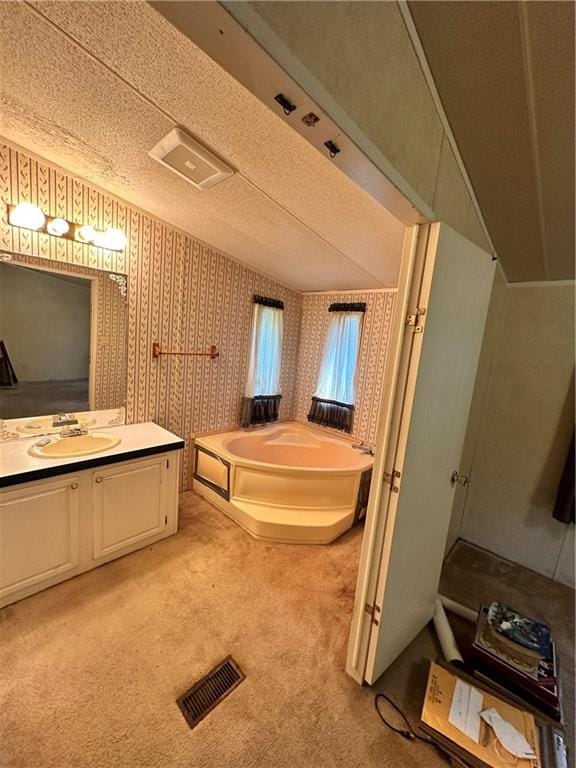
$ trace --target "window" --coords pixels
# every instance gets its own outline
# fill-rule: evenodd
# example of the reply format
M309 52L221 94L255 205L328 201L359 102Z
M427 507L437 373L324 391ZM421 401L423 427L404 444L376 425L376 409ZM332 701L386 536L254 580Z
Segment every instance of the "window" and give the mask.
M283 302L278 300L255 295L253 299L254 306L250 352L247 382L242 406L241 425L247 428L250 424L277 421L280 398L280 378L283 332Z
M349 432L351 431L354 411L356 375L360 344L363 317L367 306L363 303L348 304L338 303L330 306L329 310L331 316L316 390L312 398L312 405L307 419L312 422Z

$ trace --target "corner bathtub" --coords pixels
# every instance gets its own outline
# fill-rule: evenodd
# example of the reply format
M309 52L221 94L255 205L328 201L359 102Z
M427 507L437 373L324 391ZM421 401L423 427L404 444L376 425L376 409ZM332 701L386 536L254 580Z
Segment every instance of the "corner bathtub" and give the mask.
M288 422L248 431L239 430L196 438L194 445L194 489L233 519L255 538L276 542L325 544L334 540L361 518L366 510L373 463L372 457L352 448L354 441L325 433L300 423Z

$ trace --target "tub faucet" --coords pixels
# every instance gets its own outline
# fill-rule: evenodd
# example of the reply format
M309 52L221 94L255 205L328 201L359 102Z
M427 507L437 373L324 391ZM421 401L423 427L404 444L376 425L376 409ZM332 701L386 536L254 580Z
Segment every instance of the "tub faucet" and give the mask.
M374 456L374 452L372 448L368 445L362 442L358 443L360 444L356 444L352 445L352 448L360 451L368 455Z

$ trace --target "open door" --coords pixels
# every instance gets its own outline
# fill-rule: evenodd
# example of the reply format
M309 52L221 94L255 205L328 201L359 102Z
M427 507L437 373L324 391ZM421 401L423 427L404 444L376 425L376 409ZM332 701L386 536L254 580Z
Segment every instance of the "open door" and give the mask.
M444 224L437 223L421 229L408 297L408 309L389 415L382 414L381 433L383 437L380 473L374 473L381 486L374 491L375 500L364 543L347 665L347 671L359 681L374 682L432 618L455 490L451 475L459 467L484 330L495 266L489 255Z

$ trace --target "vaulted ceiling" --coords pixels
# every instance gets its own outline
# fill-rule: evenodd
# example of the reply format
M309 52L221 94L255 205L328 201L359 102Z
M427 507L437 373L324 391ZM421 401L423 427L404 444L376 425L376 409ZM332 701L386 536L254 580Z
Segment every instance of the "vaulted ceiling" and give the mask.
M375 288L396 285L404 227L375 200L355 184L145 2L1 2L0 7L0 135L174 225L289 286L302 290ZM208 190L198 190L150 158L147 152L176 124L190 133L234 167L237 173Z
M574 161L575 136L574 131L574 2L437 2L409 2L409 7L446 113L491 236L510 281L527 281L573 279L575 254Z

